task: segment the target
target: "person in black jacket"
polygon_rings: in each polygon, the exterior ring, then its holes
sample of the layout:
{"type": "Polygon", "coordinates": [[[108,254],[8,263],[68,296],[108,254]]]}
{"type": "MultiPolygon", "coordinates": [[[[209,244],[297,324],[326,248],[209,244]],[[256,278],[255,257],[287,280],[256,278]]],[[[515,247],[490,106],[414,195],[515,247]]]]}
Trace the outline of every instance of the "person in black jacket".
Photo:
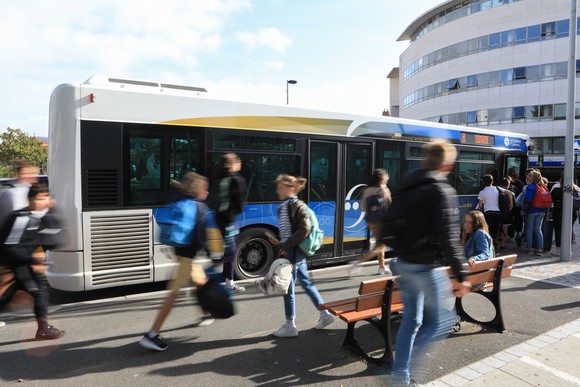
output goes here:
{"type": "Polygon", "coordinates": [[[32,266],[45,264],[44,258],[37,258],[32,255],[40,246],[47,250],[55,247],[51,240],[57,240],[56,235],[62,232],[62,228],[55,228],[54,216],[52,220],[52,226],[48,227],[44,221],[52,204],[46,184],[35,183],[30,186],[28,193],[28,207],[9,214],[0,229],[0,265],[8,266],[13,270],[15,277],[15,283],[7,290],[8,294],[4,298],[8,298],[18,289],[24,290],[34,298],[34,312],[37,320],[38,328],[35,336],[37,340],[49,340],[58,339],[64,336],[65,332],[49,324],[47,319],[48,291],[45,281],[38,273],[34,271],[32,266]]]}
{"type": "MultiPolygon", "coordinates": [[[[556,244],[556,252],[553,252],[551,255],[560,256],[561,250],[561,238],[563,205],[563,201],[564,191],[562,187],[563,176],[561,176],[559,182],[555,184],[552,188],[551,193],[553,204],[553,209],[552,213],[556,244]]],[[[572,188],[572,195],[579,195],[580,188],[574,184],[572,188]]],[[[578,217],[577,211],[573,209],[572,214],[572,225],[575,223],[578,217]]]]}
{"type": "Polygon", "coordinates": [[[225,248],[224,254],[222,259],[223,267],[223,273],[226,279],[226,288],[232,291],[243,292],[246,288],[237,285],[234,280],[236,251],[236,238],[239,232],[235,224],[236,217],[242,212],[245,204],[247,194],[246,183],[244,178],[238,173],[241,169],[241,159],[234,153],[227,153],[222,156],[223,175],[218,184],[218,201],[216,211],[216,222],[224,238],[225,248]]]}
{"type": "MultiPolygon", "coordinates": [[[[195,226],[193,230],[194,235],[191,239],[191,245],[175,247],[175,254],[178,258],[179,264],[177,271],[169,285],[170,292],[165,299],[151,328],[138,343],[143,347],[158,351],[163,351],[169,347],[159,334],[162,326],[174,304],[181,288],[191,280],[195,285],[200,286],[206,283],[207,279],[203,268],[198,264],[192,262],[197,252],[206,248],[206,235],[207,217],[209,209],[204,202],[208,195],[208,180],[203,176],[189,171],[180,182],[172,181],[172,184],[183,194],[175,200],[187,198],[196,202],[197,208],[195,226]]],[[[208,325],[214,321],[210,314],[205,313],[197,326],[208,325]]]]}
{"type": "MultiPolygon", "coordinates": [[[[455,314],[453,310],[454,302],[450,281],[446,272],[434,269],[444,263],[449,265],[461,285],[456,295],[461,296],[470,290],[470,284],[464,280],[464,270],[462,265],[465,261],[459,243],[459,219],[456,213],[458,207],[455,190],[449,185],[446,176],[452,170],[457,154],[455,147],[447,142],[442,141],[426,144],[423,148],[424,156],[423,169],[412,170],[403,175],[397,195],[409,210],[407,232],[412,233],[409,244],[398,251],[398,259],[393,270],[400,275],[400,284],[405,310],[396,340],[396,355],[393,367],[393,385],[407,385],[411,384],[410,373],[410,362],[412,357],[417,358],[431,341],[449,332],[456,322],[455,314]]],[[[391,207],[397,206],[396,196],[391,207]]]]}

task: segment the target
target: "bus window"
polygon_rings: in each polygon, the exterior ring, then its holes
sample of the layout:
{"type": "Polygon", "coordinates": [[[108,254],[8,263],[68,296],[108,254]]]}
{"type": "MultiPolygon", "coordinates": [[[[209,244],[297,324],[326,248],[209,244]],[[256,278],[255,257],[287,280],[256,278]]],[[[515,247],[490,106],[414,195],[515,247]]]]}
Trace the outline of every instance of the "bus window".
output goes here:
{"type": "Polygon", "coordinates": [[[389,174],[389,181],[388,185],[391,190],[395,191],[399,184],[401,173],[401,144],[395,143],[380,143],[377,147],[377,152],[378,158],[377,167],[385,169],[389,174]]]}
{"type": "MultiPolygon", "coordinates": [[[[275,180],[279,174],[283,174],[298,175],[300,159],[298,155],[276,154],[238,154],[242,162],[242,168],[240,173],[246,181],[247,189],[247,202],[274,202],[279,201],[276,193],[275,180]]],[[[211,161],[211,183],[214,184],[219,180],[221,169],[221,158],[224,153],[213,153],[211,161]]],[[[211,192],[212,196],[217,192],[214,186],[211,192]]]]}
{"type": "Polygon", "coordinates": [[[200,142],[199,135],[186,134],[185,133],[174,136],[171,142],[171,150],[169,159],[170,177],[172,179],[179,180],[188,172],[199,172],[200,158],[200,153],[199,148],[200,142]]]}
{"type": "Polygon", "coordinates": [[[335,201],[337,193],[337,145],[333,143],[313,143],[311,147],[310,192],[310,201],[318,202],[319,201],[335,201]]]}
{"type": "Polygon", "coordinates": [[[496,175],[497,171],[494,164],[475,163],[465,162],[457,162],[452,172],[448,176],[448,178],[456,190],[459,195],[477,195],[482,188],[481,181],[482,176],[486,174],[496,175]]]}
{"type": "Polygon", "coordinates": [[[129,143],[129,160],[131,171],[131,192],[138,190],[148,189],[161,189],[161,168],[160,164],[161,156],[161,146],[162,142],[161,138],[131,137],[129,143]]]}

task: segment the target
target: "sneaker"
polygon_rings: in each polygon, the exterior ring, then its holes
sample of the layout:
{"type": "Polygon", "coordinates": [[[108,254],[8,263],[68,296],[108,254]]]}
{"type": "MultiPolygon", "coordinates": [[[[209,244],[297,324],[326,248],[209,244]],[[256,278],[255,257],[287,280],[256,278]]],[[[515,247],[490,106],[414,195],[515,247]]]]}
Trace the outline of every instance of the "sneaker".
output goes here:
{"type": "Polygon", "coordinates": [[[140,345],[145,348],[157,351],[163,351],[167,349],[168,345],[161,339],[160,335],[157,335],[151,339],[146,333],[141,340],[139,342],[140,345]]]}
{"type": "Polygon", "coordinates": [[[0,321],[0,327],[2,327],[6,325],[7,324],[3,321],[0,321]]]}
{"type": "Polygon", "coordinates": [[[215,318],[213,316],[209,315],[205,315],[200,318],[200,320],[194,325],[197,327],[209,326],[215,322],[215,318]]]}
{"type": "Polygon", "coordinates": [[[335,317],[334,316],[330,314],[326,314],[324,317],[320,317],[315,327],[315,329],[322,329],[331,324],[335,321],[335,317]]]}
{"type": "Polygon", "coordinates": [[[277,337],[286,338],[296,337],[298,336],[298,332],[296,327],[288,327],[287,325],[283,325],[281,328],[273,332],[273,335],[277,337]]]}
{"type": "Polygon", "coordinates": [[[379,275],[383,275],[392,276],[392,271],[387,268],[379,267],[378,272],[379,275]]]}
{"type": "Polygon", "coordinates": [[[244,292],[246,291],[245,287],[239,286],[238,284],[234,284],[234,286],[232,287],[225,285],[225,288],[230,291],[237,292],[244,292]]]}
{"type": "Polygon", "coordinates": [[[36,333],[36,340],[51,340],[58,339],[64,336],[66,331],[60,330],[50,325],[47,325],[47,326],[43,328],[39,328],[36,333]]]}

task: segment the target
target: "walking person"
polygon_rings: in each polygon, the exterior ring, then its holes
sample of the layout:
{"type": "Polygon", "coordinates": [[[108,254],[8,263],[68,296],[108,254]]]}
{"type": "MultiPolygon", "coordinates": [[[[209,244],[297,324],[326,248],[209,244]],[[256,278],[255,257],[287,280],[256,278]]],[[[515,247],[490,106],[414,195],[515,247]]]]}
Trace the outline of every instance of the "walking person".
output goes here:
{"type": "Polygon", "coordinates": [[[216,213],[216,222],[224,238],[225,248],[224,254],[222,259],[223,267],[223,271],[226,281],[225,287],[229,290],[239,292],[244,292],[245,288],[235,283],[234,279],[237,249],[236,248],[236,238],[239,232],[235,224],[236,217],[242,213],[246,199],[247,191],[245,179],[240,175],[241,165],[241,161],[237,154],[233,153],[227,153],[222,156],[222,176],[219,181],[218,186],[218,193],[216,213]]]}
{"type": "Polygon", "coordinates": [[[499,250],[502,251],[508,249],[505,245],[509,237],[509,232],[510,226],[512,226],[514,222],[514,208],[515,197],[513,191],[509,188],[511,188],[511,178],[506,177],[501,180],[499,187],[503,190],[503,194],[506,195],[509,202],[506,216],[502,212],[502,220],[500,233],[499,240],[499,250]]]}
{"type": "Polygon", "coordinates": [[[48,288],[45,280],[34,270],[32,266],[45,264],[44,258],[33,257],[33,253],[40,247],[48,250],[57,246],[50,244],[48,237],[44,237],[43,230],[49,230],[55,240],[58,233],[62,232],[62,227],[56,229],[52,227],[47,227],[44,221],[52,204],[46,184],[35,183],[28,187],[27,199],[28,203],[26,208],[12,212],[5,218],[0,230],[0,265],[10,266],[15,276],[15,285],[10,287],[8,291],[24,290],[34,298],[34,312],[38,327],[35,337],[38,340],[49,340],[58,339],[64,336],[65,332],[56,328],[48,323],[47,317],[48,313],[48,288]]]}
{"type": "MultiPolygon", "coordinates": [[[[31,185],[32,184],[37,182],[38,169],[36,167],[32,162],[21,160],[16,162],[16,181],[13,182],[11,188],[2,193],[0,197],[0,228],[11,212],[18,210],[22,210],[28,206],[28,191],[31,185]]],[[[13,283],[12,289],[8,289],[10,294],[2,295],[2,302],[12,299],[13,291],[17,285],[13,283]]],[[[5,325],[5,322],[0,321],[0,327],[5,325]]]]}
{"type": "MultiPolygon", "coordinates": [[[[175,251],[179,264],[173,279],[168,286],[170,291],[159,310],[151,329],[147,332],[139,342],[142,347],[158,351],[164,351],[169,347],[159,334],[163,324],[170,312],[179,294],[180,289],[191,281],[197,286],[203,285],[207,280],[203,268],[198,264],[192,262],[198,252],[206,248],[206,225],[209,209],[203,201],[208,197],[208,179],[196,173],[188,172],[180,182],[173,181],[172,183],[182,194],[177,200],[189,199],[195,202],[197,208],[195,224],[193,231],[194,235],[190,237],[191,242],[188,246],[175,247],[175,251]]],[[[209,325],[214,321],[213,317],[205,312],[197,326],[209,325]]]]}
{"type": "Polygon", "coordinates": [[[540,172],[536,170],[531,170],[527,176],[527,185],[525,189],[526,216],[525,219],[526,242],[529,255],[533,253],[538,256],[542,255],[544,243],[544,239],[542,231],[542,223],[546,212],[546,208],[538,206],[536,201],[534,201],[537,192],[541,189],[547,190],[540,172]],[[536,247],[534,252],[534,242],[536,247]]]}
{"type": "MultiPolygon", "coordinates": [[[[552,211],[554,229],[556,242],[556,252],[551,254],[556,256],[560,256],[561,252],[561,238],[563,205],[563,201],[564,191],[562,187],[563,176],[561,176],[559,181],[552,187],[551,192],[552,199],[553,203],[553,213],[552,211]]],[[[574,184],[572,188],[572,195],[575,196],[580,195],[580,187],[574,184]]],[[[572,225],[576,222],[578,215],[577,211],[573,207],[572,212],[572,225]]]]}
{"type": "Polygon", "coordinates": [[[361,208],[366,214],[366,223],[369,231],[375,238],[375,247],[360,258],[360,259],[352,264],[351,275],[357,271],[358,265],[371,259],[377,257],[379,265],[378,272],[379,275],[392,275],[391,271],[385,266],[385,258],[384,258],[386,247],[380,240],[382,216],[391,204],[391,193],[387,185],[389,178],[388,172],[383,169],[376,169],[373,173],[370,184],[363,193],[361,200],[361,208]]]}
{"type": "MultiPolygon", "coordinates": [[[[407,172],[403,175],[397,196],[409,211],[406,215],[408,223],[419,226],[406,231],[414,234],[407,237],[415,242],[401,248],[398,254],[395,269],[400,276],[400,286],[405,309],[396,340],[396,354],[393,367],[393,386],[414,384],[410,377],[411,358],[418,360],[432,341],[446,335],[456,323],[456,315],[453,310],[454,301],[450,281],[446,272],[435,269],[439,264],[444,262],[450,266],[460,285],[455,295],[459,297],[469,291],[470,285],[464,278],[463,264],[464,260],[459,244],[459,220],[455,212],[458,207],[455,191],[446,178],[455,163],[457,152],[454,146],[444,140],[424,145],[423,152],[426,158],[422,162],[423,168],[407,172]]],[[[394,198],[393,206],[398,205],[394,198]]]]}
{"type": "Polygon", "coordinates": [[[482,179],[485,188],[479,192],[477,209],[482,210],[489,228],[489,232],[492,238],[495,250],[498,251],[498,239],[502,221],[502,217],[499,205],[499,196],[500,194],[497,188],[493,186],[494,179],[492,175],[485,174],[482,179]]]}
{"type": "MultiPolygon", "coordinates": [[[[295,304],[295,284],[297,279],[317,309],[325,302],[309,277],[305,255],[299,247],[300,243],[308,236],[312,227],[308,213],[304,203],[298,199],[297,195],[303,190],[306,184],[306,179],[283,174],[277,177],[277,194],[282,203],[278,209],[279,230],[280,238],[279,242],[271,240],[272,244],[279,244],[279,256],[287,259],[293,264],[292,279],[288,289],[288,293],[284,296],[284,304],[286,323],[279,329],[273,332],[274,336],[281,337],[295,337],[299,335],[295,322],[296,311],[295,304]]],[[[317,329],[322,329],[332,323],[336,319],[326,310],[320,312],[320,317],[315,327],[317,329]]]]}
{"type": "MultiPolygon", "coordinates": [[[[521,243],[523,227],[522,207],[517,204],[514,200],[513,219],[512,225],[514,234],[514,240],[521,243]]],[[[514,195],[514,199],[516,198],[522,193],[525,185],[523,181],[519,177],[516,167],[515,166],[508,169],[508,175],[511,179],[510,189],[514,195]]]]}

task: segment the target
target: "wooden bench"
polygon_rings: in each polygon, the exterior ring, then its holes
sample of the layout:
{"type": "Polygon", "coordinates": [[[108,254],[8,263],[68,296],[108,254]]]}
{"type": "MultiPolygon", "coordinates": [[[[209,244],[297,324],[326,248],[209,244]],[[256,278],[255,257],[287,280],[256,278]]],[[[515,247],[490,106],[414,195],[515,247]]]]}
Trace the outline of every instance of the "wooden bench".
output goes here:
{"type": "MultiPolygon", "coordinates": [[[[327,310],[347,323],[347,330],[343,348],[348,349],[368,360],[389,366],[393,360],[393,353],[391,321],[396,318],[404,309],[398,282],[398,276],[391,276],[361,282],[358,292],[358,297],[326,303],[320,306],[320,310],[327,310]],[[385,351],[382,357],[376,358],[369,355],[360,346],[355,337],[355,324],[360,321],[366,321],[379,330],[385,346],[385,351]]],[[[511,276],[512,267],[518,255],[509,255],[485,261],[477,262],[473,268],[466,266],[466,280],[473,285],[484,283],[483,287],[471,290],[471,292],[481,294],[491,302],[495,309],[495,318],[488,322],[479,321],[468,314],[464,309],[462,303],[462,298],[456,298],[456,309],[457,313],[463,321],[468,321],[491,327],[498,332],[506,332],[502,314],[500,294],[501,286],[501,279],[511,276]]],[[[459,289],[459,284],[449,267],[442,267],[435,270],[445,270],[451,279],[453,290],[459,289]]]]}

